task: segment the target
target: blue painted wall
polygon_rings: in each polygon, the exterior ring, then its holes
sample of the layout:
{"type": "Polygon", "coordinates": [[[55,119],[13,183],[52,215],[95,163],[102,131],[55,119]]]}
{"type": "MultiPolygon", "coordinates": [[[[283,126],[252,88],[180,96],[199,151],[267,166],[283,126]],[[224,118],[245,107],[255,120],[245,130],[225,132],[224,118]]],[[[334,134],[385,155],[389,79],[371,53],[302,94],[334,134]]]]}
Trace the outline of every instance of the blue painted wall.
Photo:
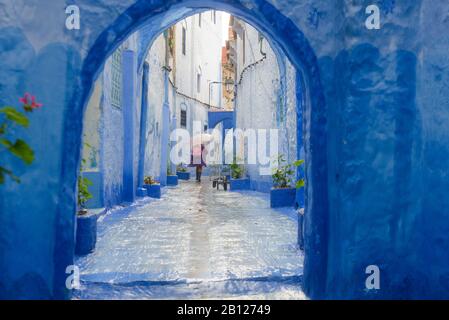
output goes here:
{"type": "Polygon", "coordinates": [[[73,263],[74,240],[75,188],[80,156],[83,109],[94,80],[106,58],[124,38],[150,18],[153,23],[152,34],[156,35],[171,23],[190,13],[186,6],[226,9],[256,25],[284,51],[297,68],[301,68],[309,94],[304,107],[304,147],[307,164],[305,174],[309,185],[306,191],[305,244],[306,254],[304,284],[306,292],[314,298],[449,298],[449,232],[448,201],[446,195],[449,185],[449,129],[449,82],[447,56],[449,50],[447,13],[449,5],[448,1],[373,1],[382,7],[382,30],[376,31],[364,29],[365,8],[362,2],[295,0],[277,0],[275,8],[266,0],[230,1],[157,1],[111,0],[106,7],[94,1],[82,1],[83,27],[78,32],[64,29],[64,1],[19,0],[11,1],[3,0],[0,22],[0,105],[15,103],[25,90],[37,95],[46,107],[32,115],[32,127],[26,132],[18,131],[36,151],[36,162],[27,168],[2,153],[0,160],[22,177],[22,185],[8,182],[0,188],[0,298],[65,298],[69,295],[64,285],[66,267],[73,263]],[[364,287],[366,265],[379,264],[382,274],[380,291],[365,292],[364,287]],[[170,10],[170,19],[160,14],[170,10]],[[16,6],[25,9],[17,13],[16,6]]]}
{"type": "Polygon", "coordinates": [[[111,59],[108,59],[99,76],[103,79],[102,84],[102,95],[100,109],[101,113],[100,138],[100,170],[102,173],[104,206],[109,208],[122,202],[123,196],[123,172],[125,152],[124,128],[125,123],[124,116],[123,97],[121,106],[114,106],[111,99],[112,85],[112,64],[111,59]]]}
{"type": "Polygon", "coordinates": [[[138,185],[139,187],[143,185],[144,177],[145,162],[146,158],[145,156],[147,145],[147,139],[148,105],[148,95],[149,75],[150,69],[148,63],[145,63],[143,67],[142,92],[141,108],[140,131],[139,151],[139,155],[138,178],[138,185]]]}
{"type": "Polygon", "coordinates": [[[223,130],[228,130],[234,128],[235,119],[235,115],[233,111],[229,111],[213,112],[210,111],[208,114],[208,124],[211,129],[215,128],[218,124],[223,123],[223,130]]]}
{"type": "Polygon", "coordinates": [[[123,185],[123,200],[127,202],[133,202],[135,199],[137,182],[136,181],[136,175],[134,163],[135,155],[135,135],[136,117],[135,112],[136,108],[135,103],[137,91],[135,87],[136,85],[137,63],[136,61],[135,52],[126,49],[123,53],[123,104],[124,126],[124,142],[123,185]]]}

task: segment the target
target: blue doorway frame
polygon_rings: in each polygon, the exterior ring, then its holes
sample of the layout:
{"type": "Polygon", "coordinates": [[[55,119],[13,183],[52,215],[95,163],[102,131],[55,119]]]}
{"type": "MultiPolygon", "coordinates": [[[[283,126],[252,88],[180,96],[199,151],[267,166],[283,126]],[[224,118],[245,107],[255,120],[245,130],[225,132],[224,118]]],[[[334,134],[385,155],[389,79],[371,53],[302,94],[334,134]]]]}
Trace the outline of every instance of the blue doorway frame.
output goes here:
{"type": "MultiPolygon", "coordinates": [[[[283,52],[290,60],[295,67],[305,86],[302,110],[301,125],[297,129],[307,133],[307,139],[303,140],[306,164],[305,173],[308,182],[305,197],[306,208],[304,290],[312,298],[323,298],[326,292],[327,271],[328,221],[329,207],[328,202],[327,151],[327,132],[326,105],[316,56],[304,35],[291,20],[286,17],[265,0],[255,0],[256,6],[249,9],[240,1],[230,0],[225,2],[212,0],[174,0],[155,2],[140,0],[123,13],[117,20],[102,33],[90,50],[84,62],[80,78],[82,94],[75,97],[72,103],[75,116],[65,119],[65,136],[68,146],[81,146],[82,117],[95,80],[106,60],[123,41],[127,37],[147,23],[151,23],[148,46],[148,51],[154,39],[169,26],[190,15],[209,9],[226,11],[248,22],[261,31],[269,41],[271,46],[283,52]],[[172,18],[167,20],[165,15],[168,11],[172,18]]],[[[73,152],[64,154],[64,172],[68,180],[74,179],[73,174],[77,170],[78,162],[73,161],[73,152]]],[[[74,255],[61,247],[54,254],[65,262],[59,265],[70,265],[74,255]]],[[[57,269],[55,273],[55,291],[61,292],[61,285],[66,276],[64,270],[57,269]]],[[[59,223],[69,222],[73,221],[73,213],[59,212],[59,223]]],[[[68,242],[73,234],[64,231],[57,236],[68,242]]],[[[138,71],[144,66],[139,60],[138,71]]],[[[61,194],[62,201],[70,201],[61,194]]]]}

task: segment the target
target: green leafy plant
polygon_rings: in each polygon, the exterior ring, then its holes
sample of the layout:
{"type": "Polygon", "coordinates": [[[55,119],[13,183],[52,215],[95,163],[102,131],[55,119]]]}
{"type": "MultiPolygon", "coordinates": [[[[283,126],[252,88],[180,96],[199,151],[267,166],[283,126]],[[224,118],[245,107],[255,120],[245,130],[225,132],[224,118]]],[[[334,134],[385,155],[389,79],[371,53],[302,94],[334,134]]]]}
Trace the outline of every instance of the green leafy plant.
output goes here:
{"type": "MultiPolygon", "coordinates": [[[[88,200],[92,199],[93,197],[89,190],[89,187],[93,185],[92,181],[91,181],[87,178],[82,176],[82,173],[86,164],[86,159],[82,159],[81,162],[80,172],[78,178],[78,195],[77,199],[78,205],[80,209],[80,214],[85,213],[86,210],[85,206],[88,200]]],[[[91,147],[88,143],[84,143],[85,148],[91,148],[91,147]]]]}
{"type": "MultiPolygon", "coordinates": [[[[287,163],[284,156],[280,155],[278,158],[278,166],[275,170],[272,177],[273,179],[274,187],[280,189],[290,188],[292,187],[294,171],[293,168],[294,167],[298,168],[304,165],[305,161],[303,160],[298,160],[293,163],[293,165],[287,163]]],[[[306,180],[302,179],[297,180],[295,185],[296,189],[300,189],[305,187],[305,181],[306,180]]]]}
{"type": "Polygon", "coordinates": [[[235,159],[233,163],[230,166],[231,173],[231,177],[234,179],[239,179],[243,178],[245,172],[244,171],[244,167],[241,165],[237,164],[237,160],[235,159]]]}
{"type": "Polygon", "coordinates": [[[87,178],[83,177],[80,175],[78,179],[78,203],[79,207],[83,210],[85,210],[85,206],[88,200],[92,199],[92,195],[89,191],[89,187],[93,185],[93,183],[87,178]]]}
{"type": "MultiPolygon", "coordinates": [[[[299,189],[304,188],[305,186],[305,181],[304,179],[300,179],[296,181],[296,188],[299,189]]],[[[298,168],[304,165],[305,161],[303,160],[298,160],[294,162],[293,165],[294,166],[298,168]]]]}
{"type": "Polygon", "coordinates": [[[160,183],[153,178],[154,177],[148,176],[146,178],[145,176],[144,183],[146,185],[156,185],[160,183]]]}
{"type": "MultiPolygon", "coordinates": [[[[298,160],[292,163],[293,165],[289,164],[283,155],[278,156],[278,167],[274,171],[273,176],[273,184],[276,189],[287,189],[292,187],[294,171],[293,168],[294,167],[298,168],[304,165],[304,160],[298,160]]],[[[297,180],[295,185],[296,189],[300,189],[305,187],[305,181],[306,180],[302,179],[297,180]]]]}
{"type": "Polygon", "coordinates": [[[282,189],[291,188],[292,178],[292,174],[293,176],[294,172],[292,168],[292,165],[288,164],[283,155],[280,155],[278,158],[277,163],[278,161],[278,166],[274,171],[272,176],[273,180],[274,187],[278,189],[282,189]]]}
{"type": "Polygon", "coordinates": [[[179,172],[184,173],[188,171],[186,167],[181,164],[181,166],[180,164],[177,168],[177,172],[179,172]]]}
{"type": "MultiPolygon", "coordinates": [[[[39,108],[43,105],[36,102],[35,97],[27,93],[23,97],[19,99],[25,112],[24,113],[11,106],[7,106],[0,108],[0,119],[2,122],[0,126],[0,147],[4,149],[2,151],[10,153],[27,165],[31,165],[34,161],[35,157],[34,152],[28,144],[23,140],[14,138],[9,130],[15,127],[29,128],[29,120],[26,113],[30,113],[39,108]]],[[[20,178],[15,175],[11,170],[0,165],[0,184],[4,184],[6,176],[9,176],[15,182],[20,183],[20,178]]]]}

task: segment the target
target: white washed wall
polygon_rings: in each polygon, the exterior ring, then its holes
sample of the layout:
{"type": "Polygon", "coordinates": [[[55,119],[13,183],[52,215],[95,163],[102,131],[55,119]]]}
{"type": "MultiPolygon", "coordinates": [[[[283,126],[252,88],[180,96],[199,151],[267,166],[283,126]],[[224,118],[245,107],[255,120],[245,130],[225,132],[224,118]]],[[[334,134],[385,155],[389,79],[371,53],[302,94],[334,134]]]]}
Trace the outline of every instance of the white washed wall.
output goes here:
{"type": "MultiPolygon", "coordinates": [[[[283,72],[278,63],[279,59],[265,38],[260,46],[259,32],[251,26],[241,21],[245,34],[245,51],[243,47],[244,43],[243,36],[239,35],[237,41],[237,71],[237,81],[239,81],[243,70],[248,66],[264,57],[262,52],[266,53],[266,60],[246,70],[243,74],[242,80],[237,88],[236,111],[236,126],[242,130],[251,129],[279,129],[279,153],[284,155],[290,163],[296,160],[296,74],[293,67],[285,57],[279,57],[286,66],[283,72]],[[282,92],[281,81],[286,81],[286,92],[282,92]],[[245,59],[242,58],[245,52],[245,59]]],[[[259,165],[247,165],[246,170],[251,179],[253,188],[263,191],[268,191],[271,185],[271,175],[261,174],[259,165]]],[[[270,148],[267,146],[267,153],[270,148]]]]}

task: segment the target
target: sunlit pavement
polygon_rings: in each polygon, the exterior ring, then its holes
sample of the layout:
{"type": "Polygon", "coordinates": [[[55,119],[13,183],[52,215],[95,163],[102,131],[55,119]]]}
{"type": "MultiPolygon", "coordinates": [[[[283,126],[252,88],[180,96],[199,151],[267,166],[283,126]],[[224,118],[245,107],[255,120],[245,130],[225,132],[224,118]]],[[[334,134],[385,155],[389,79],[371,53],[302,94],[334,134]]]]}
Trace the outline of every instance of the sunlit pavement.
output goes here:
{"type": "Polygon", "coordinates": [[[202,184],[183,182],[176,188],[165,188],[162,200],[142,200],[132,207],[115,209],[99,220],[99,235],[96,252],[88,256],[78,259],[77,264],[81,270],[82,289],[74,293],[74,299],[305,299],[300,287],[303,267],[303,257],[297,246],[297,219],[294,209],[269,209],[269,195],[256,192],[227,192],[214,190],[206,177],[202,184]]]}

